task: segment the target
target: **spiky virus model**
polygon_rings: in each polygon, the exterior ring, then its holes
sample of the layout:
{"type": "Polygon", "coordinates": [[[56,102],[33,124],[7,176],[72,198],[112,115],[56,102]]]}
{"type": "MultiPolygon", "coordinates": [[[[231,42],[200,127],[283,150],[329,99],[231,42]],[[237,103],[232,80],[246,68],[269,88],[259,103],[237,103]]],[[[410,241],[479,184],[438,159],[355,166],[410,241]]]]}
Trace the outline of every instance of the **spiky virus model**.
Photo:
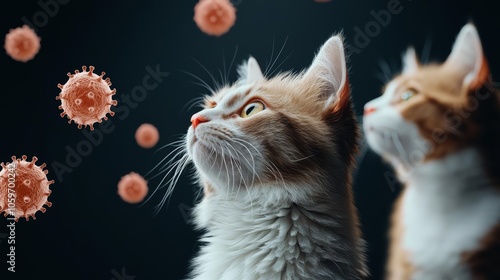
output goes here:
{"type": "Polygon", "coordinates": [[[33,157],[31,161],[27,161],[27,156],[23,155],[20,160],[12,155],[12,163],[1,163],[0,180],[0,213],[4,212],[4,216],[12,215],[17,222],[20,217],[25,217],[27,221],[31,216],[34,220],[36,211],[46,212],[44,205],[49,207],[53,204],[47,200],[51,192],[49,186],[54,183],[54,180],[49,181],[47,178],[48,171],[43,169],[47,166],[44,162],[41,166],[36,166],[37,157],[33,157]]]}
{"type": "Polygon", "coordinates": [[[103,79],[105,72],[100,75],[93,73],[95,66],[90,66],[88,73],[86,65],[82,67],[83,73],[75,69],[75,74],[67,73],[69,79],[64,85],[58,84],[61,91],[57,97],[56,95],[56,100],[61,100],[61,104],[58,108],[63,110],[61,117],[67,116],[70,124],[72,120],[77,124],[79,129],[89,126],[90,130],[94,130],[93,125],[108,119],[106,115],[114,116],[114,112],[111,111],[111,105],[116,106],[118,102],[111,97],[116,93],[116,89],[110,89],[111,83],[109,78],[103,79]]]}

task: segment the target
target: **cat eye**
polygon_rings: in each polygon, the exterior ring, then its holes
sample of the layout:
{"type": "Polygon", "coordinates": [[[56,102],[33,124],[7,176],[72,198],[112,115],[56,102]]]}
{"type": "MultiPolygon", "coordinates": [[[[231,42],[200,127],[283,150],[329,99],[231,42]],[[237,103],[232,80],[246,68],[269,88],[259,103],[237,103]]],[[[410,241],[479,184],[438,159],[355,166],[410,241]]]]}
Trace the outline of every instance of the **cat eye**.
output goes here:
{"type": "Polygon", "coordinates": [[[406,101],[413,97],[416,93],[416,91],[412,89],[410,89],[406,90],[406,91],[402,93],[401,98],[404,101],[406,101]]]}
{"type": "Polygon", "coordinates": [[[259,101],[254,101],[245,106],[245,108],[241,111],[240,115],[242,118],[246,118],[251,116],[265,109],[265,106],[263,102],[259,101]]]}

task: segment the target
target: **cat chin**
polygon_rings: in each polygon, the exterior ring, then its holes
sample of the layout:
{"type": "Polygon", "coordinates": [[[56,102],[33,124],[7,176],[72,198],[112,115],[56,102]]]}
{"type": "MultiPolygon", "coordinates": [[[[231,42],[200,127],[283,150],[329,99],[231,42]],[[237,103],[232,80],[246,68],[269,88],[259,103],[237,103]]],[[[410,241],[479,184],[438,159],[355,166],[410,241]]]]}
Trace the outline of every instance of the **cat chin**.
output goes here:
{"type": "Polygon", "coordinates": [[[401,116],[400,112],[392,107],[379,109],[379,110],[363,118],[363,127],[367,141],[372,150],[386,159],[396,167],[402,166],[408,170],[421,163],[429,151],[429,146],[426,140],[422,137],[418,128],[415,124],[407,121],[401,116]]]}

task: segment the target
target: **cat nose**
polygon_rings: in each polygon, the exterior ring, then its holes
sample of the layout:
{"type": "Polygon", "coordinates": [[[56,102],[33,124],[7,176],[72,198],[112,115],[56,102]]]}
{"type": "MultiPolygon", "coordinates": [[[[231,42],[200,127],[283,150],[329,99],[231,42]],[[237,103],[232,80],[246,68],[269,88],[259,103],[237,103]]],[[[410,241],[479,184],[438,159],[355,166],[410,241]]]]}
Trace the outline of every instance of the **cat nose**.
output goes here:
{"type": "Polygon", "coordinates": [[[364,110],[364,115],[366,116],[376,111],[376,108],[374,107],[369,106],[371,107],[366,107],[364,110]]]}
{"type": "Polygon", "coordinates": [[[204,122],[208,122],[208,119],[204,117],[203,116],[198,114],[194,114],[191,118],[191,120],[193,128],[196,128],[199,124],[204,122]]]}

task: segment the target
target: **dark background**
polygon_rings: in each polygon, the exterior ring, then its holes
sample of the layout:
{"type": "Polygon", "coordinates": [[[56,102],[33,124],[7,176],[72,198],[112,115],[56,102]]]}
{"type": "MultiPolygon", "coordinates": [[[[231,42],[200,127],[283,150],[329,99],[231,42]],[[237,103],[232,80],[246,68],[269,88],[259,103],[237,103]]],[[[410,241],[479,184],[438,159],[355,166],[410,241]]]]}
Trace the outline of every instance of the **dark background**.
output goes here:
{"type": "MultiPolygon", "coordinates": [[[[187,172],[182,176],[169,203],[157,216],[153,215],[154,207],[162,197],[164,189],[142,207],[125,203],[117,195],[117,181],[132,170],[144,175],[172,149],[156,149],[177,139],[190,125],[189,118],[197,109],[182,106],[208,91],[193,83],[195,79],[182,71],[190,72],[213,85],[209,76],[194,59],[198,60],[216,76],[224,61],[228,67],[237,47],[236,62],[240,63],[251,54],[266,68],[284,44],[283,51],[273,69],[298,71],[309,65],[317,49],[332,34],[343,30],[348,44],[355,46],[355,27],[363,28],[374,19],[370,12],[387,9],[388,0],[345,1],[335,0],[329,3],[317,3],[312,0],[237,0],[237,24],[225,35],[218,38],[204,35],[192,20],[195,1],[124,1],[70,0],[42,24],[35,25],[42,44],[40,53],[29,63],[16,62],[4,54],[0,55],[1,74],[0,105],[1,118],[0,161],[9,162],[11,156],[34,155],[48,164],[49,178],[55,180],[49,200],[54,204],[45,214],[37,213],[37,221],[22,221],[16,224],[16,273],[8,273],[6,261],[7,248],[5,219],[0,219],[0,279],[89,279],[93,280],[130,279],[122,276],[122,271],[136,279],[180,279],[187,273],[189,261],[198,248],[197,233],[186,221],[188,210],[195,202],[196,187],[191,183],[187,172]],[[122,98],[143,81],[147,66],[154,68],[159,64],[161,70],[171,73],[124,117],[118,114],[109,120],[114,131],[103,135],[103,140],[69,172],[57,175],[52,165],[59,163],[66,165],[67,149],[74,149],[86,137],[76,126],[59,117],[57,83],[67,82],[66,73],[85,65],[95,65],[97,72],[106,71],[117,90],[118,107],[123,106],[122,98]],[[135,129],[144,121],[156,125],[162,134],[157,148],[147,150],[138,147],[134,139],[135,129]]],[[[356,109],[359,115],[365,103],[378,95],[383,84],[377,77],[381,72],[379,63],[386,60],[395,73],[400,67],[400,55],[410,43],[416,46],[417,52],[438,61],[445,59],[460,28],[470,20],[476,23],[494,76],[500,61],[500,54],[497,50],[500,27],[492,1],[419,1],[401,0],[402,12],[393,15],[387,26],[381,28],[361,51],[350,56],[350,77],[356,109]]],[[[368,247],[369,264],[373,279],[381,279],[386,255],[388,219],[392,203],[401,187],[394,183],[387,167],[375,154],[369,152],[360,163],[356,178],[355,194],[368,247]]],[[[33,17],[43,11],[37,1],[16,0],[3,3],[0,13],[0,35],[22,25],[24,17],[35,23],[33,17]]],[[[150,191],[157,186],[160,178],[149,180],[150,191]]],[[[229,75],[233,82],[236,77],[234,67],[229,75]]]]}

